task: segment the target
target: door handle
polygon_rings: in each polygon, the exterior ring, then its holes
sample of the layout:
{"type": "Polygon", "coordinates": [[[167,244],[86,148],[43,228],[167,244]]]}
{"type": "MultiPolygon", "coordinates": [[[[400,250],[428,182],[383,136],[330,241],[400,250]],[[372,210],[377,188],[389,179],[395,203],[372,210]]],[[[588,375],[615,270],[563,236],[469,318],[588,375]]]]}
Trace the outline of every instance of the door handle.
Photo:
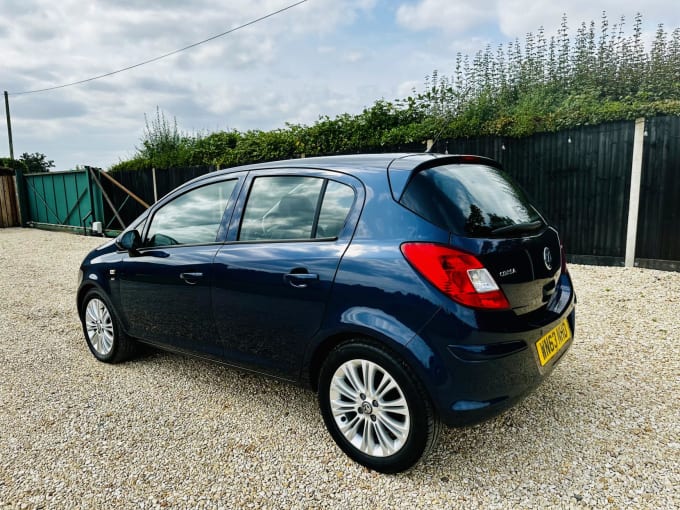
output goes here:
{"type": "Polygon", "coordinates": [[[306,288],[309,282],[318,281],[320,275],[311,273],[289,273],[284,276],[285,280],[292,286],[296,288],[306,288]]]}
{"type": "Polygon", "coordinates": [[[182,280],[186,283],[190,285],[194,285],[199,282],[197,280],[203,277],[203,273],[199,272],[184,272],[179,275],[182,280]]]}

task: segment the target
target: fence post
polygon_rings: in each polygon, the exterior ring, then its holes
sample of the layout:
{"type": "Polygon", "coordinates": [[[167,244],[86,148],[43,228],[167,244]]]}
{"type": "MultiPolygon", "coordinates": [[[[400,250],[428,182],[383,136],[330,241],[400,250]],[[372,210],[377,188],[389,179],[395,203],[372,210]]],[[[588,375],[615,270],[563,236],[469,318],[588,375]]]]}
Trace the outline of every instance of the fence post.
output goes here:
{"type": "Polygon", "coordinates": [[[639,205],[641,182],[641,178],[643,158],[645,118],[638,118],[635,122],[635,126],[633,150],[630,192],[628,214],[626,246],[625,257],[625,267],[634,267],[636,247],[636,240],[638,223],[639,205]]]}
{"type": "Polygon", "coordinates": [[[156,170],[155,167],[152,167],[152,181],[153,185],[154,203],[158,201],[157,190],[156,170]]]}
{"type": "Polygon", "coordinates": [[[4,90],[4,100],[5,104],[6,118],[8,134],[9,147],[10,159],[13,160],[14,158],[13,143],[11,122],[9,102],[8,96],[8,92],[4,90]]]}
{"type": "Polygon", "coordinates": [[[89,166],[85,166],[85,172],[87,176],[88,184],[88,191],[90,203],[91,218],[92,222],[99,221],[104,222],[104,218],[98,218],[96,213],[94,201],[94,190],[93,181],[90,168],[89,166]]]}
{"type": "Polygon", "coordinates": [[[19,208],[20,224],[23,227],[27,225],[29,221],[25,178],[22,170],[16,167],[15,172],[15,189],[19,208]]]}

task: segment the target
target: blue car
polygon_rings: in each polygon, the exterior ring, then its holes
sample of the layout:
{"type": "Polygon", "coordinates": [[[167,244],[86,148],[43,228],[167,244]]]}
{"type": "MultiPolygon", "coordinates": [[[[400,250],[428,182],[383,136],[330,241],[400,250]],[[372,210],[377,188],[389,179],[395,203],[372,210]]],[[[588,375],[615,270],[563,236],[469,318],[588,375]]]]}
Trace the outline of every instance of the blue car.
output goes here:
{"type": "Polygon", "coordinates": [[[259,164],[209,173],[179,187],[148,209],[117,238],[92,251],[82,262],[77,304],[88,348],[99,361],[114,363],[130,358],[140,342],[288,380],[315,389],[326,427],[339,447],[356,462],[383,473],[407,470],[435,445],[442,425],[463,426],[489,418],[518,402],[546,378],[573,342],[575,296],[559,234],[497,163],[484,157],[425,154],[384,154],[311,158],[259,164]]]}

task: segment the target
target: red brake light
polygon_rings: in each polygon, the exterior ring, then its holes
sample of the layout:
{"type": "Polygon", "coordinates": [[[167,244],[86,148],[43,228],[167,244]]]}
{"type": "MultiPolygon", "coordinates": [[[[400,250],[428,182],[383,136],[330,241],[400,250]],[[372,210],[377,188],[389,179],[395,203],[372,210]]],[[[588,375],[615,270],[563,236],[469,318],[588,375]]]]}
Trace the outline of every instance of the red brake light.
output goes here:
{"type": "Polygon", "coordinates": [[[429,243],[404,243],[401,247],[402,254],[416,270],[439,290],[455,301],[468,307],[487,309],[508,309],[510,306],[505,296],[484,266],[475,256],[447,246],[429,243]]]}

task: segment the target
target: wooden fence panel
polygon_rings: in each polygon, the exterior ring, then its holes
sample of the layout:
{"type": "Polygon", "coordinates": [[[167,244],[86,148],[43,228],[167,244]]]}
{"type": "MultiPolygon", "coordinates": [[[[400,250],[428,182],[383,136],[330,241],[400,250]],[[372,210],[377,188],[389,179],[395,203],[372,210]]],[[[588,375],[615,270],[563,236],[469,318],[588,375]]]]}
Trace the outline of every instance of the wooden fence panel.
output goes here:
{"type": "Polygon", "coordinates": [[[680,261],[680,117],[653,117],[647,120],[640,199],[640,206],[638,224],[636,257],[645,259],[680,261]]]}
{"type": "Polygon", "coordinates": [[[0,228],[12,227],[20,225],[14,179],[14,175],[8,174],[0,174],[0,228]]]}
{"type": "MultiPolygon", "coordinates": [[[[148,204],[153,204],[154,200],[152,176],[151,171],[139,170],[137,171],[128,171],[116,172],[110,175],[128,189],[132,191],[148,204]]],[[[108,195],[126,226],[128,225],[143,212],[145,208],[126,194],[125,192],[106,179],[102,178],[100,180],[107,195],[108,195]]],[[[110,229],[119,229],[120,227],[108,203],[106,203],[104,208],[105,224],[105,228],[110,229]]]]}

